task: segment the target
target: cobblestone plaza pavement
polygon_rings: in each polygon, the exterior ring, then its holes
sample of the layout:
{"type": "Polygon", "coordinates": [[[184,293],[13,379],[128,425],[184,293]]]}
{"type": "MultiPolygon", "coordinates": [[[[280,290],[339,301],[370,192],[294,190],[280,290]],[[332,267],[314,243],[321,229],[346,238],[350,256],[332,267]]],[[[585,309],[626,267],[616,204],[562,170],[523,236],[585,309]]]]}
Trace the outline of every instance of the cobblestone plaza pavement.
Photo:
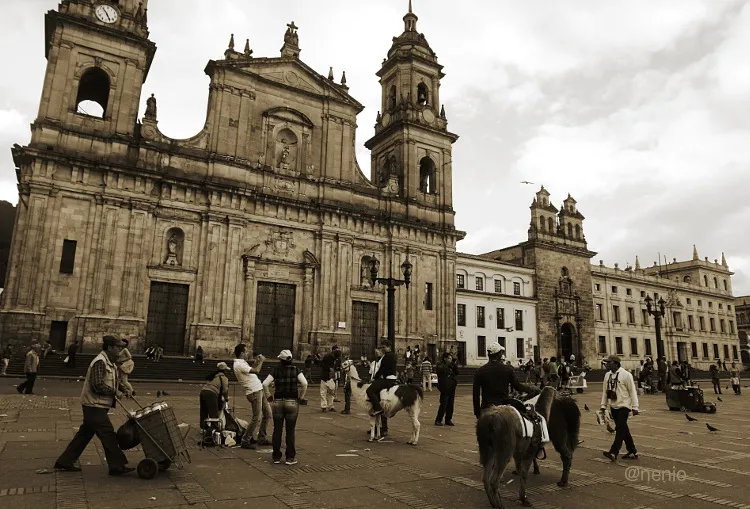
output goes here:
{"type": "MultiPolygon", "coordinates": [[[[120,478],[108,477],[101,444],[95,438],[81,459],[82,473],[37,473],[44,469],[49,470],[81,422],[81,409],[78,398],[81,382],[39,379],[33,396],[19,396],[12,386],[21,380],[0,378],[0,509],[155,508],[191,507],[195,509],[266,508],[352,508],[437,509],[489,507],[481,482],[469,387],[460,387],[456,402],[455,428],[433,426],[439,392],[427,393],[421,418],[422,430],[418,447],[407,446],[409,424],[403,414],[391,420],[389,437],[382,443],[369,444],[366,440],[367,417],[357,409],[351,416],[319,412],[316,386],[310,388],[309,406],[302,407],[297,429],[298,465],[272,465],[269,447],[254,451],[232,448],[202,450],[197,446],[198,386],[193,384],[135,384],[142,403],[157,401],[156,390],[167,390],[169,396],[161,398],[174,406],[179,420],[193,425],[188,439],[192,461],[184,470],[171,469],[146,482],[133,474],[120,478]]],[[[739,397],[724,393],[717,415],[691,414],[699,420],[689,423],[683,413],[667,411],[663,395],[641,397],[643,414],[629,420],[641,458],[633,463],[621,459],[614,465],[600,455],[613,439],[596,421],[600,386],[594,383],[586,393],[577,397],[583,415],[581,444],[574,458],[570,487],[562,490],[556,486],[562,464],[554,451],[541,465],[542,475],[530,476],[529,495],[535,508],[689,508],[750,507],[750,409],[746,400],[750,393],[739,397]],[[707,422],[721,431],[710,433],[705,426],[707,422]],[[585,402],[592,411],[582,409],[585,402]]],[[[517,507],[517,479],[506,472],[505,500],[507,507],[517,507]]],[[[248,417],[248,403],[241,397],[236,398],[238,416],[248,417]]],[[[139,448],[127,452],[132,467],[144,457],[139,448]]],[[[116,427],[124,418],[118,410],[111,416],[116,427]]]]}

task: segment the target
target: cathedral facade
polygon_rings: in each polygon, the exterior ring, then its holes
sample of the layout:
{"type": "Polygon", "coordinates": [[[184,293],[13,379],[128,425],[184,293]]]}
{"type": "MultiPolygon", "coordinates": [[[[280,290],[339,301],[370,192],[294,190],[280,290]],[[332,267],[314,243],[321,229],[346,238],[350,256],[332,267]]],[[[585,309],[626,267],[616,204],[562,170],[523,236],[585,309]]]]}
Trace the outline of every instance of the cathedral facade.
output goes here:
{"type": "Polygon", "coordinates": [[[410,10],[378,73],[383,92],[374,135],[366,144],[372,154],[372,180],[362,174],[355,157],[356,118],[364,107],[350,95],[345,80],[319,74],[301,61],[298,26],[289,23],[278,57],[255,57],[248,44],[240,51],[232,38],[222,58],[210,61],[204,70],[210,78],[207,115],[203,129],[190,139],[172,140],[160,132],[156,97],[149,96],[144,116],[138,120],[139,106],[156,47],[149,39],[147,0],[62,0],[58,10],[46,13],[46,72],[43,93],[29,145],[13,147],[20,194],[5,290],[0,303],[0,334],[18,343],[49,339],[57,349],[76,340],[97,345],[105,332],[117,332],[130,339],[133,351],[141,351],[149,344],[161,344],[167,354],[190,355],[200,344],[205,352],[226,356],[239,341],[249,343],[254,351],[268,356],[288,347],[298,359],[336,344],[354,357],[371,354],[376,342],[386,335],[385,289],[371,282],[370,265],[379,265],[379,277],[401,277],[400,265],[408,259],[413,267],[410,287],[396,290],[396,346],[436,343],[455,339],[455,245],[464,235],[453,224],[451,149],[458,136],[450,134],[438,91],[443,69],[423,35],[416,32],[417,17],[410,10]]]}

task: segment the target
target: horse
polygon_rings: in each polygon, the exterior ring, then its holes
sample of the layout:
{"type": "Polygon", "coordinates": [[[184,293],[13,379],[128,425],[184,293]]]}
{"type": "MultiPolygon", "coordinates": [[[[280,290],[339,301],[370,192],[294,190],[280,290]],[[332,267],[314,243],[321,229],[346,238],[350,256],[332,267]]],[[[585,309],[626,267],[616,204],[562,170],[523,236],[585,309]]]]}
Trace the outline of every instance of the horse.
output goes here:
{"type": "MultiPolygon", "coordinates": [[[[420,431],[420,423],[418,419],[423,399],[422,387],[404,384],[385,389],[380,392],[380,401],[383,412],[389,419],[403,409],[409,414],[412,424],[412,435],[407,443],[411,445],[417,445],[420,431]]],[[[352,394],[359,405],[368,412],[370,423],[370,442],[380,439],[380,415],[372,416],[372,405],[369,400],[366,393],[369,384],[364,384],[359,376],[356,366],[352,363],[345,370],[351,381],[357,383],[352,383],[352,394]]]]}
{"type": "MultiPolygon", "coordinates": [[[[536,461],[538,446],[532,444],[532,437],[526,437],[516,412],[512,407],[505,405],[491,407],[483,411],[477,423],[476,432],[480,455],[480,462],[484,468],[483,481],[490,504],[494,508],[504,508],[499,492],[499,482],[511,458],[514,457],[516,469],[520,476],[519,499],[524,506],[532,505],[525,494],[529,468],[533,462],[535,469],[535,473],[539,473],[536,461]]],[[[578,435],[580,427],[580,413],[574,399],[556,397],[556,391],[550,387],[545,387],[535,403],[535,410],[547,420],[549,437],[563,461],[563,474],[558,486],[567,486],[573,452],[578,444],[578,435]]]]}

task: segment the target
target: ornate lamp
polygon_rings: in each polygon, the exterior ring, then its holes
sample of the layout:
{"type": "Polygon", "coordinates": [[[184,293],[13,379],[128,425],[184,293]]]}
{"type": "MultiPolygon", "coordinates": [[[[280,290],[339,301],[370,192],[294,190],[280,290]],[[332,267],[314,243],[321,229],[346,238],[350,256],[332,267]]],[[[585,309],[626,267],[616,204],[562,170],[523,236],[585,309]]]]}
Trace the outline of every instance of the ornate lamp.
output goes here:
{"type": "Polygon", "coordinates": [[[401,269],[404,276],[404,283],[408,290],[409,287],[412,273],[413,265],[409,262],[408,258],[401,264],[401,269]]]}

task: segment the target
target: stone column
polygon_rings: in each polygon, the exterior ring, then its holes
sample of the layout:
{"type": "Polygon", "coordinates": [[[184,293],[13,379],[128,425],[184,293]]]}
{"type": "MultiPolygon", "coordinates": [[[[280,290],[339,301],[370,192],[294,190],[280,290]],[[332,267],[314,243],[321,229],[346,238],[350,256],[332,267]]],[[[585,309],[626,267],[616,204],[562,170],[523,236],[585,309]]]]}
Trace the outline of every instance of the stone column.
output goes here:
{"type": "Polygon", "coordinates": [[[309,343],[310,341],[309,333],[312,328],[313,302],[314,301],[313,286],[313,282],[314,268],[306,265],[304,269],[303,290],[302,328],[300,342],[303,343],[309,343]]]}
{"type": "Polygon", "coordinates": [[[243,257],[244,273],[244,296],[242,320],[242,343],[249,343],[249,348],[252,352],[254,330],[255,302],[255,261],[246,256],[243,257]]]}

